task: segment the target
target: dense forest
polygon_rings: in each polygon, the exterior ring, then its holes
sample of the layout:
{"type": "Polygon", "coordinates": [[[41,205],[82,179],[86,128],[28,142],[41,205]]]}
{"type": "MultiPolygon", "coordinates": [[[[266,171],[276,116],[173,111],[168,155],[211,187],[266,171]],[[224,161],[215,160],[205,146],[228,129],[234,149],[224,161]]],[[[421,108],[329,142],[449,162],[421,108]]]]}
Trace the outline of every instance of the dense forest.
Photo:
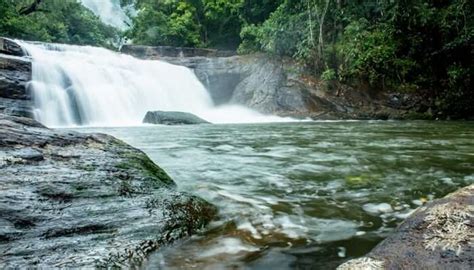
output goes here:
{"type": "Polygon", "coordinates": [[[433,101],[440,117],[447,116],[458,118],[474,115],[474,94],[471,86],[474,30],[473,2],[466,0],[421,0],[405,1],[383,0],[361,1],[331,0],[121,0],[122,6],[132,6],[135,11],[130,28],[122,32],[105,25],[91,12],[74,0],[61,1],[49,0],[0,0],[0,35],[33,40],[79,44],[87,44],[112,47],[119,38],[126,38],[135,44],[206,47],[237,51],[242,54],[264,52],[279,57],[290,57],[305,65],[308,71],[316,78],[329,81],[336,80],[346,84],[363,86],[380,91],[390,90],[399,92],[418,93],[433,101]]]}

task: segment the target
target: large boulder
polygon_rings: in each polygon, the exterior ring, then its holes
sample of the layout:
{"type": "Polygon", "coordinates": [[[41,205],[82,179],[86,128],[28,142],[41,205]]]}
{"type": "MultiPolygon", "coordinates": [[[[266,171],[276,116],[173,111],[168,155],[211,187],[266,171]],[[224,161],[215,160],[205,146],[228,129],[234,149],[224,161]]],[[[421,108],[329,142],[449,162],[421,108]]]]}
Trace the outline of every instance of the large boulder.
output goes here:
{"type": "Polygon", "coordinates": [[[209,124],[209,122],[193,114],[184,112],[168,111],[150,111],[144,116],[143,123],[155,124],[172,125],[186,125],[205,124],[209,124]]]}
{"type": "Polygon", "coordinates": [[[395,232],[377,246],[368,254],[362,258],[351,260],[338,267],[339,270],[380,269],[474,269],[474,226],[473,222],[474,212],[474,185],[470,185],[441,199],[433,201],[421,207],[413,214],[405,220],[395,232]]]}
{"type": "Polygon", "coordinates": [[[178,191],[172,179],[142,152],[108,135],[96,134],[83,134],[70,131],[53,131],[30,119],[0,115],[0,269],[46,268],[109,268],[118,267],[131,268],[139,265],[147,254],[175,240],[193,233],[208,223],[216,213],[215,208],[201,199],[178,191]]]}

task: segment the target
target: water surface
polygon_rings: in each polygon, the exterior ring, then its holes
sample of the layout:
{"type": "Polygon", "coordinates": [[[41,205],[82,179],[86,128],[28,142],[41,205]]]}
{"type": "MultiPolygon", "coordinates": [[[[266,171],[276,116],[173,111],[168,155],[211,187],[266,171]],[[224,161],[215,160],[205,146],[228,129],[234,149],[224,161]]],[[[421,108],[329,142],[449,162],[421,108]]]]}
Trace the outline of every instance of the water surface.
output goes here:
{"type": "Polygon", "coordinates": [[[152,159],[169,173],[181,190],[193,193],[215,204],[219,209],[219,218],[199,234],[152,255],[145,268],[182,269],[330,269],[350,258],[362,256],[389,234],[410,213],[425,202],[443,196],[456,189],[474,182],[474,124],[467,122],[418,122],[344,121],[338,122],[181,126],[153,126],[118,128],[91,128],[78,130],[109,133],[146,152],[152,159]]]}

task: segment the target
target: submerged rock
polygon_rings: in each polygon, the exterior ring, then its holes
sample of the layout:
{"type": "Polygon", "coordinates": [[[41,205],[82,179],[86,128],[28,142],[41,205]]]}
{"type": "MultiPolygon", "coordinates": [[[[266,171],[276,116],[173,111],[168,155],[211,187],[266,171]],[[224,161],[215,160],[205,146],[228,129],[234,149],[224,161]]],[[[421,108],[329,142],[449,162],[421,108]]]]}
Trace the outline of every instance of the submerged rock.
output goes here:
{"type": "Polygon", "coordinates": [[[441,199],[433,201],[419,208],[416,212],[406,219],[394,233],[378,245],[365,257],[348,261],[337,268],[341,270],[350,269],[474,269],[474,226],[473,222],[474,212],[474,185],[470,185],[441,199]]]}
{"type": "Polygon", "coordinates": [[[184,112],[166,111],[152,111],[147,113],[142,123],[156,124],[173,125],[184,125],[205,124],[209,124],[209,122],[193,114],[184,112]]]}
{"type": "Polygon", "coordinates": [[[105,267],[130,267],[138,265],[148,253],[198,230],[212,219],[216,211],[214,207],[199,198],[177,191],[171,178],[142,152],[108,135],[96,134],[82,134],[74,132],[49,130],[32,119],[0,115],[0,268],[82,268],[105,267]]]}

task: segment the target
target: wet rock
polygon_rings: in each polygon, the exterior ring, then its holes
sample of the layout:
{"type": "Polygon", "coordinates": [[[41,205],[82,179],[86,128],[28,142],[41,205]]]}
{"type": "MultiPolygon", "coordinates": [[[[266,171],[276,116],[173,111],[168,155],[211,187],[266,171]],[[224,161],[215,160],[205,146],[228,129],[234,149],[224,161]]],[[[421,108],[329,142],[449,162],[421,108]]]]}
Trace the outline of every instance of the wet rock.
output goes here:
{"type": "Polygon", "coordinates": [[[72,268],[119,267],[126,268],[139,266],[149,253],[180,238],[190,235],[208,223],[216,213],[215,208],[199,198],[177,191],[173,180],[142,152],[110,136],[99,134],[83,134],[67,131],[56,131],[48,129],[31,119],[0,115],[0,268],[72,268]]]}
{"type": "Polygon", "coordinates": [[[6,39],[0,37],[0,113],[16,116],[33,117],[33,109],[30,91],[27,86],[31,80],[32,70],[31,60],[26,57],[20,57],[25,55],[21,47],[12,40],[6,39]]]}
{"type": "Polygon", "coordinates": [[[142,123],[158,124],[169,125],[184,125],[205,124],[209,124],[209,122],[197,116],[190,113],[183,112],[165,111],[155,111],[151,112],[147,112],[147,113],[142,123]]]}
{"type": "Polygon", "coordinates": [[[32,118],[34,117],[33,106],[33,101],[31,100],[15,99],[1,98],[0,96],[0,113],[15,116],[32,118]]]}
{"type": "Polygon", "coordinates": [[[6,38],[0,37],[0,54],[4,54],[16,56],[25,56],[26,54],[25,52],[20,45],[19,45],[13,40],[6,38]]]}
{"type": "Polygon", "coordinates": [[[378,245],[365,257],[349,261],[337,268],[342,270],[349,269],[474,269],[474,226],[473,222],[474,212],[474,185],[470,185],[441,199],[435,200],[421,207],[403,222],[394,233],[378,245]]]}
{"type": "Polygon", "coordinates": [[[27,147],[28,148],[23,148],[17,151],[13,152],[14,157],[19,158],[26,160],[33,161],[40,161],[44,159],[43,154],[39,151],[35,149],[27,147]]]}
{"type": "Polygon", "coordinates": [[[224,57],[234,55],[237,53],[234,51],[224,51],[212,49],[198,48],[181,47],[161,46],[154,46],[132,45],[125,45],[120,49],[124,53],[131,54],[139,58],[149,59],[152,58],[158,59],[164,57],[224,57]]]}
{"type": "Polygon", "coordinates": [[[31,79],[31,61],[25,58],[6,55],[0,54],[0,98],[14,99],[19,100],[28,100],[32,98],[27,88],[27,84],[31,79]]]}

